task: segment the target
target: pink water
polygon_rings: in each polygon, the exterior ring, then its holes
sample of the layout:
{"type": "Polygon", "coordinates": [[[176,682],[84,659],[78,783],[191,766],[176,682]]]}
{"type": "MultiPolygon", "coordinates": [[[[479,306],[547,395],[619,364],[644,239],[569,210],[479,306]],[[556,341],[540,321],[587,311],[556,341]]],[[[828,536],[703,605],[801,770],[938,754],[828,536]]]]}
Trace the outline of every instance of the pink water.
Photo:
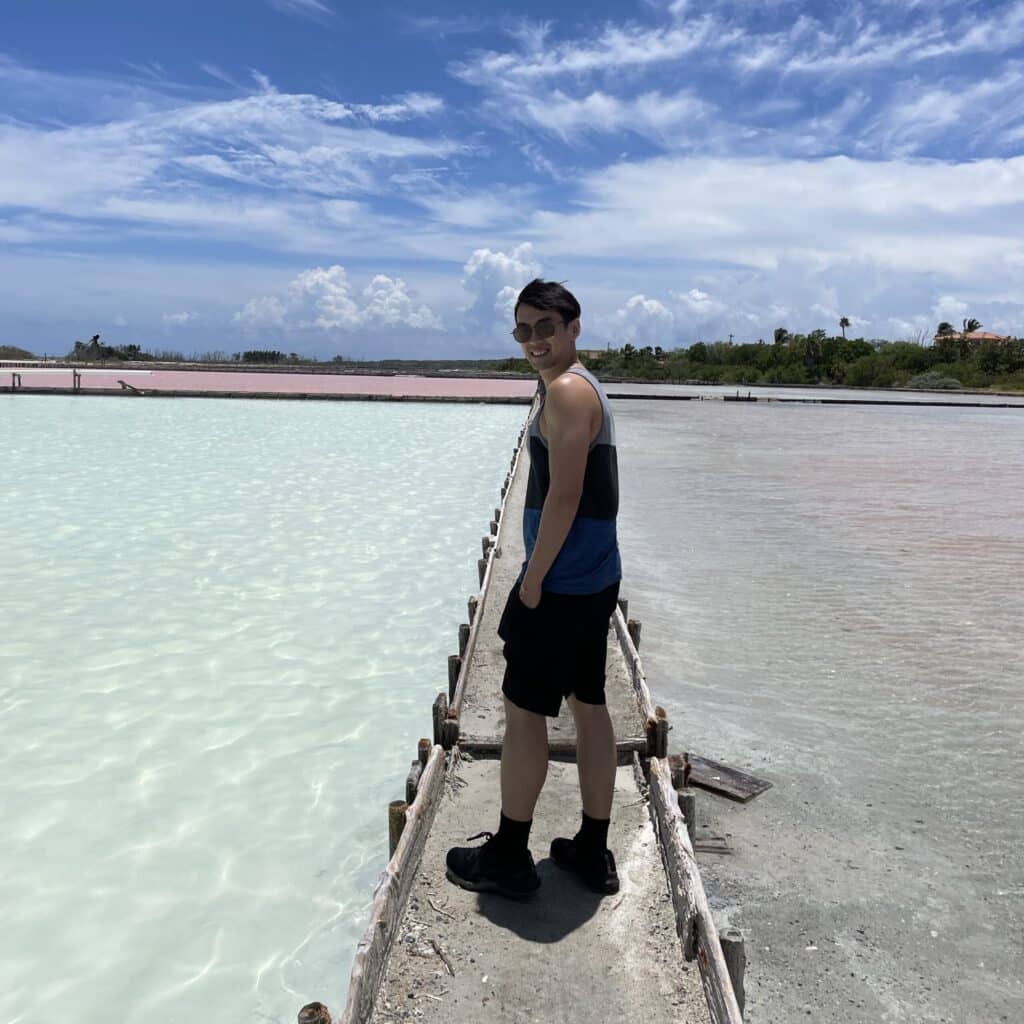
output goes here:
{"type": "MultiPolygon", "coordinates": [[[[119,379],[140,390],[334,395],[357,394],[420,397],[459,397],[482,398],[531,397],[536,389],[536,380],[444,378],[408,376],[386,376],[312,373],[174,370],[99,370],[80,370],[82,390],[119,389],[119,379]]],[[[17,369],[23,388],[72,388],[72,371],[68,368],[17,369]]]]}

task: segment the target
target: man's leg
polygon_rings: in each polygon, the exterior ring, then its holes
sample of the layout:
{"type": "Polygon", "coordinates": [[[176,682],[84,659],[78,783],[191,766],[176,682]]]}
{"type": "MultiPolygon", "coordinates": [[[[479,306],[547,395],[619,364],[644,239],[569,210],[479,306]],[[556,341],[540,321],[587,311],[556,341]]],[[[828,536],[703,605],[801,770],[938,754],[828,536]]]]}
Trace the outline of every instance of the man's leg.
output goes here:
{"type": "Polygon", "coordinates": [[[577,739],[577,763],[583,807],[581,826],[573,838],[555,837],[551,844],[551,858],[560,866],[577,872],[590,889],[603,895],[618,892],[619,884],[613,853],[607,846],[615,779],[617,769],[614,731],[606,705],[590,705],[579,701],[573,693],[568,699],[576,723],[577,739]]]}
{"type": "Polygon", "coordinates": [[[502,811],[508,818],[523,822],[531,820],[537,800],[546,779],[549,751],[546,719],[544,715],[520,708],[503,695],[505,710],[505,731],[502,745],[501,768],[501,789],[502,811]]]}
{"type": "Polygon", "coordinates": [[[577,737],[577,765],[583,809],[590,818],[609,819],[612,805],[617,764],[614,731],[606,705],[593,705],[578,701],[573,694],[567,698],[574,717],[577,737]]]}
{"type": "Polygon", "coordinates": [[[446,854],[447,878],[463,888],[478,891],[495,891],[511,898],[527,899],[540,888],[541,882],[528,847],[534,807],[546,777],[549,752],[545,716],[519,707],[503,694],[505,705],[505,726],[501,759],[501,812],[498,829],[482,847],[452,847],[446,854]]]}

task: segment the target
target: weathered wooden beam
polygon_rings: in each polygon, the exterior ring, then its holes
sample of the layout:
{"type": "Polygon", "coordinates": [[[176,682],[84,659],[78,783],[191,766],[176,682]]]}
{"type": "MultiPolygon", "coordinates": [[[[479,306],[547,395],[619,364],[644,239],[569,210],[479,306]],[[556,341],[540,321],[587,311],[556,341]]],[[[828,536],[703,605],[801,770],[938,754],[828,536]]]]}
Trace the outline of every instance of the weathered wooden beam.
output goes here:
{"type": "Polygon", "coordinates": [[[694,838],[696,823],[696,794],[694,790],[688,787],[676,790],[679,807],[685,821],[688,833],[692,842],[694,838]]]}
{"type": "Polygon", "coordinates": [[[393,856],[406,823],[406,812],[408,805],[406,801],[400,800],[389,801],[388,810],[389,844],[389,861],[393,856]]]}
{"type": "Polygon", "coordinates": [[[406,804],[410,804],[414,801],[423,766],[418,759],[413,761],[406,779],[405,796],[406,804]]]}
{"type": "Polygon", "coordinates": [[[634,646],[638,651],[641,631],[641,621],[630,618],[627,622],[627,629],[634,646]]]}
{"type": "Polygon", "coordinates": [[[743,933],[737,928],[730,927],[722,930],[720,934],[720,938],[722,949],[740,1013],[743,1013],[745,1005],[744,977],[746,961],[743,933]]]}
{"type": "Polygon", "coordinates": [[[634,691],[638,712],[646,723],[655,716],[655,710],[646,681],[640,658],[626,627],[626,619],[621,608],[623,601],[619,600],[620,608],[613,615],[612,619],[619,644],[623,654],[634,691]]]}
{"type": "Polygon", "coordinates": [[[463,661],[461,655],[450,655],[448,659],[448,676],[449,688],[448,692],[449,702],[454,701],[455,692],[463,661]]]}
{"type": "Polygon", "coordinates": [[[435,745],[431,750],[420,784],[417,798],[405,813],[405,824],[396,848],[374,890],[369,922],[355,952],[345,1008],[337,1024],[366,1024],[370,1019],[388,955],[397,933],[415,874],[421,860],[427,837],[439,804],[444,782],[446,758],[442,747],[435,745]]]}
{"type": "Polygon", "coordinates": [[[683,764],[683,758],[688,756],[690,768],[689,784],[718,793],[740,802],[746,802],[771,787],[771,782],[730,766],[691,753],[687,755],[669,755],[669,761],[673,768],[683,764]]]}
{"type": "Polygon", "coordinates": [[[445,750],[450,750],[458,743],[460,728],[457,708],[449,707],[447,711],[445,719],[442,724],[441,742],[445,750]]]}
{"type": "Polygon", "coordinates": [[[447,695],[439,692],[432,706],[433,734],[433,741],[436,745],[442,743],[443,728],[442,727],[448,712],[448,700],[447,695]]]}
{"type": "Polygon", "coordinates": [[[742,1024],[742,1019],[716,928],[712,917],[688,832],[671,783],[671,774],[666,760],[652,756],[649,761],[649,796],[662,857],[666,868],[678,932],[686,959],[697,960],[712,1024],[742,1024]]]}
{"type": "MultiPolygon", "coordinates": [[[[470,754],[473,758],[488,759],[500,758],[502,750],[501,740],[487,739],[470,735],[460,734],[457,741],[460,749],[470,754]]],[[[627,765],[631,763],[634,752],[643,757],[647,757],[647,741],[645,737],[638,737],[631,739],[616,739],[616,751],[617,765],[627,765]]],[[[548,746],[549,761],[576,762],[577,745],[575,740],[561,739],[551,739],[548,746]]]]}
{"type": "Polygon", "coordinates": [[[322,1002],[313,1002],[303,1007],[299,1012],[297,1020],[297,1024],[332,1024],[332,1020],[329,1009],[322,1002]]]}
{"type": "Polygon", "coordinates": [[[663,758],[667,757],[669,724],[665,710],[660,705],[655,707],[654,714],[648,717],[647,722],[648,751],[650,756],[655,756],[663,758]]]}

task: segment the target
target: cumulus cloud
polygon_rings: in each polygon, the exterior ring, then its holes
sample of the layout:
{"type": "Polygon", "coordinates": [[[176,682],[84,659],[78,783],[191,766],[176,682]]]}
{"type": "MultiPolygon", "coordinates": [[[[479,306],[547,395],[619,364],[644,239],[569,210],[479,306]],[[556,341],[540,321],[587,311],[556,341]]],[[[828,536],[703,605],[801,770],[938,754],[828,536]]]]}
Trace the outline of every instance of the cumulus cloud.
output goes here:
{"type": "Polygon", "coordinates": [[[524,242],[507,253],[486,248],[475,250],[463,267],[462,286],[471,296],[470,303],[462,311],[467,322],[482,327],[488,327],[495,331],[505,329],[502,324],[511,322],[515,299],[524,286],[532,279],[540,275],[542,267],[535,255],[532,243],[524,242]]]}
{"type": "Polygon", "coordinates": [[[277,329],[315,330],[323,332],[371,330],[400,326],[420,330],[439,330],[443,324],[426,304],[417,305],[403,279],[377,274],[360,292],[353,289],[344,266],[333,265],[328,267],[314,267],[300,273],[289,284],[284,294],[255,297],[232,317],[235,323],[248,330],[277,329]]]}
{"type": "Polygon", "coordinates": [[[180,312],[163,314],[162,321],[165,327],[179,327],[184,326],[196,320],[198,316],[196,313],[185,311],[180,312]]]}
{"type": "Polygon", "coordinates": [[[611,319],[610,327],[615,337],[615,344],[622,345],[628,343],[638,347],[659,345],[664,348],[672,348],[675,335],[675,318],[672,312],[662,303],[656,299],[648,298],[642,294],[636,294],[627,300],[624,306],[617,310],[611,319]]]}

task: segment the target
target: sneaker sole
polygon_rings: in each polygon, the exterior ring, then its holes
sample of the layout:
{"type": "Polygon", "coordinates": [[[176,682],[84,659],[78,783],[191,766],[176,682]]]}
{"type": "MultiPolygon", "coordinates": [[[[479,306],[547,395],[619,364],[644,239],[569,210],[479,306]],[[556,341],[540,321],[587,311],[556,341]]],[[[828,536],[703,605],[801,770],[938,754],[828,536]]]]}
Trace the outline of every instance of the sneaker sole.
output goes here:
{"type": "Polygon", "coordinates": [[[449,867],[445,870],[447,878],[461,888],[476,892],[494,892],[507,898],[522,901],[532,899],[540,889],[540,883],[534,889],[525,891],[509,888],[489,879],[482,879],[478,882],[474,882],[464,879],[458,875],[449,867]]]}

